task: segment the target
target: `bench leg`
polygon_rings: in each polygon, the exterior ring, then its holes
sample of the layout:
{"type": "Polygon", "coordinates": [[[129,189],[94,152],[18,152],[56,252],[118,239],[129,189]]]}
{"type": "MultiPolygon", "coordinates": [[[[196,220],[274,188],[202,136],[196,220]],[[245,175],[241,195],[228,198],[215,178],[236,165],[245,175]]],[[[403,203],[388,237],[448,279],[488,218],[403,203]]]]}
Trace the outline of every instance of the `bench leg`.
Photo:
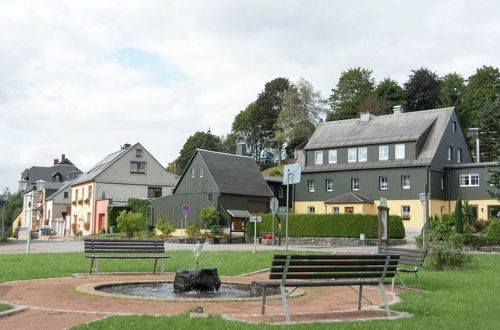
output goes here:
{"type": "Polygon", "coordinates": [[[419,280],[417,272],[415,272],[416,279],[419,289],[421,289],[421,285],[419,280]]]}
{"type": "Polygon", "coordinates": [[[362,292],[362,285],[359,286],[358,297],[358,310],[361,310],[361,306],[362,292]]]}
{"type": "Polygon", "coordinates": [[[96,267],[96,274],[99,274],[99,259],[96,259],[95,263],[96,267]]]}
{"type": "Polygon", "coordinates": [[[91,262],[89,272],[90,275],[92,272],[94,262],[94,258],[91,258],[91,262]]]}
{"type": "Polygon", "coordinates": [[[155,258],[154,266],[153,271],[153,273],[156,273],[157,264],[157,260],[159,259],[155,258]]]}
{"type": "Polygon", "coordinates": [[[290,322],[290,317],[288,308],[288,304],[286,291],[284,286],[280,285],[281,298],[282,298],[283,305],[286,322],[290,322]]]}
{"type": "Polygon", "coordinates": [[[266,296],[267,292],[266,291],[266,287],[262,287],[262,297],[261,314],[263,315],[265,314],[266,304],[266,296]]]}
{"type": "Polygon", "coordinates": [[[163,273],[164,271],[164,261],[163,257],[160,261],[160,272],[163,273]]]}
{"type": "Polygon", "coordinates": [[[382,295],[385,307],[388,318],[389,317],[391,316],[389,307],[385,290],[383,283],[380,283],[379,286],[380,286],[380,290],[382,295]]]}
{"type": "Polygon", "coordinates": [[[393,293],[394,289],[395,281],[395,275],[392,279],[391,289],[391,293],[393,293]]]}

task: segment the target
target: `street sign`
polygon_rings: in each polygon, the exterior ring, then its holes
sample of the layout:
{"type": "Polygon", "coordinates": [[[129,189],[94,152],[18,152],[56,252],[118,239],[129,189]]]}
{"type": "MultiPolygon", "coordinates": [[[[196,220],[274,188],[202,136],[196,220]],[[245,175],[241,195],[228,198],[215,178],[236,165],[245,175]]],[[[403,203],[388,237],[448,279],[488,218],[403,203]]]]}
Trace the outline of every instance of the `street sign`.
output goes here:
{"type": "Polygon", "coordinates": [[[183,204],[181,208],[182,212],[185,214],[186,214],[190,213],[191,209],[190,205],[188,204],[183,204]]]}
{"type": "Polygon", "coordinates": [[[279,210],[280,216],[286,216],[287,208],[285,207],[280,207],[279,210]]]}
{"type": "Polygon", "coordinates": [[[250,222],[262,222],[262,217],[260,216],[251,216],[249,219],[250,222]]]}
{"type": "Polygon", "coordinates": [[[283,185],[299,183],[301,178],[301,163],[296,163],[292,164],[286,165],[284,166],[283,181],[283,185]]]}
{"type": "Polygon", "coordinates": [[[276,213],[278,209],[279,205],[279,202],[277,198],[273,197],[272,199],[271,197],[270,203],[270,207],[271,213],[276,213]]]}

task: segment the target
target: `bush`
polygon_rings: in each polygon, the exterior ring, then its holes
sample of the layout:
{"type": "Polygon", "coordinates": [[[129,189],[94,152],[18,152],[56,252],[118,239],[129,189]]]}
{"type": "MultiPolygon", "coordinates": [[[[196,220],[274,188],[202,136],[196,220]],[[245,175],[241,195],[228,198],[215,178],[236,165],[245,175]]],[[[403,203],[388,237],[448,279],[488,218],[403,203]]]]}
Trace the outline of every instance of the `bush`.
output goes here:
{"type": "MultiPolygon", "coordinates": [[[[108,227],[117,226],[117,219],[120,214],[121,211],[130,211],[131,209],[127,206],[109,206],[108,209],[108,227]]],[[[109,228],[108,228],[108,232],[109,232],[109,228]]]]}
{"type": "Polygon", "coordinates": [[[488,223],[487,221],[483,220],[474,220],[472,223],[472,227],[474,228],[475,232],[479,233],[483,232],[486,227],[487,227],[488,223]]]}
{"type": "Polygon", "coordinates": [[[190,237],[195,237],[199,236],[200,232],[200,229],[198,224],[194,224],[187,226],[186,230],[186,234],[190,237]]]}
{"type": "MultiPolygon", "coordinates": [[[[377,238],[378,222],[377,215],[361,214],[289,214],[289,237],[343,237],[358,238],[360,233],[364,233],[367,238],[377,238]]],[[[391,215],[389,218],[389,238],[405,238],[405,231],[403,223],[400,216],[395,216],[391,215]]],[[[262,222],[257,224],[257,234],[272,232],[272,214],[261,214],[262,218],[262,222]]],[[[254,225],[246,227],[246,236],[254,236],[254,225]]],[[[285,226],[285,218],[281,219],[282,227],[282,233],[284,236],[285,226]]],[[[278,229],[278,221],[275,217],[275,233],[278,229]]]]}
{"type": "Polygon", "coordinates": [[[447,270],[460,269],[465,267],[472,262],[472,255],[464,253],[461,249],[461,247],[455,245],[452,240],[445,240],[447,241],[432,242],[430,250],[425,260],[424,266],[429,269],[436,270],[447,270]]]}
{"type": "Polygon", "coordinates": [[[492,240],[485,236],[481,235],[474,235],[469,233],[463,235],[463,244],[467,246],[471,246],[476,249],[478,249],[482,247],[487,246],[495,245],[496,243],[492,240]]]}
{"type": "Polygon", "coordinates": [[[150,209],[149,200],[145,199],[133,198],[129,198],[127,204],[127,205],[133,213],[141,213],[144,217],[149,218],[150,216],[150,209]]]}
{"type": "Polygon", "coordinates": [[[117,219],[117,226],[119,230],[125,233],[127,237],[133,237],[137,233],[143,231],[146,225],[147,219],[140,213],[133,213],[130,211],[121,211],[117,219]]]}
{"type": "Polygon", "coordinates": [[[210,228],[211,225],[216,225],[220,224],[221,215],[220,213],[215,207],[211,206],[207,206],[200,211],[200,215],[199,217],[201,220],[203,224],[206,229],[210,228]]]}
{"type": "Polygon", "coordinates": [[[490,219],[487,231],[487,238],[498,243],[500,243],[500,219],[490,219]]]}
{"type": "Polygon", "coordinates": [[[160,218],[159,217],[156,224],[156,228],[161,231],[164,235],[167,235],[171,233],[175,230],[174,227],[171,222],[167,220],[165,221],[164,221],[160,218]]]}
{"type": "Polygon", "coordinates": [[[447,214],[442,214],[441,218],[441,222],[446,225],[450,227],[450,228],[453,227],[455,219],[455,217],[454,213],[449,213],[447,214]]]}

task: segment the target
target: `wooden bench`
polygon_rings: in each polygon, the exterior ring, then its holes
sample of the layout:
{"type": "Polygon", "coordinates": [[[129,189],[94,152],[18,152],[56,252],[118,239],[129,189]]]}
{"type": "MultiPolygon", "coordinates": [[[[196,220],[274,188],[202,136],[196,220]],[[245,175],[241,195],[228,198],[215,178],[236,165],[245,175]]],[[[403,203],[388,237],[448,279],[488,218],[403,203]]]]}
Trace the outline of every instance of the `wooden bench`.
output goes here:
{"type": "Polygon", "coordinates": [[[163,240],[131,239],[85,239],[84,244],[84,253],[90,253],[90,255],[86,255],[86,258],[91,258],[89,273],[92,273],[95,259],[95,272],[99,274],[99,259],[154,259],[153,273],[157,272],[156,271],[158,259],[160,259],[160,269],[162,273],[164,269],[163,260],[171,257],[170,256],[160,255],[165,252],[163,240]],[[126,254],[143,254],[141,255],[124,255],[126,254]],[[143,255],[147,253],[149,255],[143,255]],[[101,254],[106,253],[106,255],[101,254]]]}
{"type": "Polygon", "coordinates": [[[418,276],[418,270],[422,265],[424,261],[427,251],[420,249],[409,249],[389,247],[380,247],[380,253],[393,255],[400,255],[398,266],[396,270],[396,276],[393,277],[391,289],[392,291],[394,288],[394,282],[396,277],[398,277],[405,287],[406,285],[402,279],[398,274],[398,272],[405,273],[415,273],[417,283],[419,288],[421,289],[421,285],[418,276]]]}
{"type": "Polygon", "coordinates": [[[266,301],[266,289],[272,287],[279,287],[286,321],[290,321],[287,296],[299,287],[346,286],[359,286],[358,292],[358,310],[361,309],[362,288],[364,285],[379,286],[383,299],[387,315],[390,316],[390,312],[385,291],[384,284],[391,284],[385,279],[394,277],[399,256],[395,255],[274,255],[269,277],[270,281],[255,281],[255,285],[262,287],[262,302],[261,313],[265,315],[266,301]],[[292,291],[286,294],[285,287],[294,287],[292,291]]]}

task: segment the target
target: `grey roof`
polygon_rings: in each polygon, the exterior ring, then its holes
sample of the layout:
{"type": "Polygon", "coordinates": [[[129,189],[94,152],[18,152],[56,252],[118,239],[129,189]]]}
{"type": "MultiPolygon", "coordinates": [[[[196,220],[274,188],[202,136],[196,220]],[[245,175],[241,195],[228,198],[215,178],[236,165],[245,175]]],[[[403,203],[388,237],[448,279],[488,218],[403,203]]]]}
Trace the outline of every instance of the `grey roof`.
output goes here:
{"type": "Polygon", "coordinates": [[[117,151],[108,155],[94,166],[93,168],[86,173],[80,176],[73,184],[78,184],[87,182],[93,180],[111,165],[125,153],[132,148],[133,148],[139,144],[137,142],[135,145],[124,148],[117,151]]]}
{"type": "Polygon", "coordinates": [[[283,181],[283,177],[273,176],[263,176],[265,180],[265,181],[270,182],[282,183],[283,181]]]}
{"type": "Polygon", "coordinates": [[[228,209],[227,211],[232,217],[237,218],[248,218],[252,216],[247,210],[230,210],[228,209]]]}
{"type": "Polygon", "coordinates": [[[53,200],[56,196],[62,192],[67,188],[73,184],[78,178],[77,176],[77,178],[70,180],[65,181],[61,187],[56,191],[49,195],[48,196],[46,199],[47,200],[53,200]]]}
{"type": "Polygon", "coordinates": [[[356,203],[373,203],[373,201],[359,194],[352,192],[350,192],[339,196],[337,196],[326,201],[325,200],[325,204],[335,204],[356,203]]]}
{"type": "Polygon", "coordinates": [[[459,168],[474,168],[487,167],[485,168],[494,167],[498,167],[500,166],[500,162],[482,162],[480,163],[466,163],[450,165],[447,165],[446,168],[452,168],[450,169],[459,168]]]}
{"type": "Polygon", "coordinates": [[[257,167],[254,159],[250,157],[198,149],[198,152],[219,189],[220,193],[229,194],[259,196],[272,197],[273,194],[257,167]]]}
{"type": "MultiPolygon", "coordinates": [[[[438,147],[448,122],[454,111],[454,107],[444,108],[378,116],[374,116],[369,120],[363,121],[359,118],[346,120],[332,121],[320,124],[303,150],[310,150],[364,145],[416,141],[421,137],[425,136],[424,133],[429,132],[417,159],[388,162],[372,162],[349,164],[349,168],[367,168],[383,166],[395,167],[400,166],[425,165],[430,164],[438,147]]],[[[306,168],[313,170],[313,165],[306,168]]],[[[341,168],[341,164],[333,166],[341,168]]],[[[330,169],[328,164],[324,169],[330,169]]]]}
{"type": "Polygon", "coordinates": [[[36,181],[42,180],[46,182],[46,188],[50,187],[52,189],[58,189],[66,180],[70,180],[82,173],[82,171],[75,166],[68,160],[69,164],[63,163],[65,164],[60,163],[56,165],[48,167],[38,166],[34,166],[28,169],[25,169],[21,175],[21,179],[28,181],[26,192],[31,190],[36,181]],[[62,181],[55,181],[55,173],[60,173],[62,181]],[[57,185],[49,185],[53,183],[57,185]]]}

